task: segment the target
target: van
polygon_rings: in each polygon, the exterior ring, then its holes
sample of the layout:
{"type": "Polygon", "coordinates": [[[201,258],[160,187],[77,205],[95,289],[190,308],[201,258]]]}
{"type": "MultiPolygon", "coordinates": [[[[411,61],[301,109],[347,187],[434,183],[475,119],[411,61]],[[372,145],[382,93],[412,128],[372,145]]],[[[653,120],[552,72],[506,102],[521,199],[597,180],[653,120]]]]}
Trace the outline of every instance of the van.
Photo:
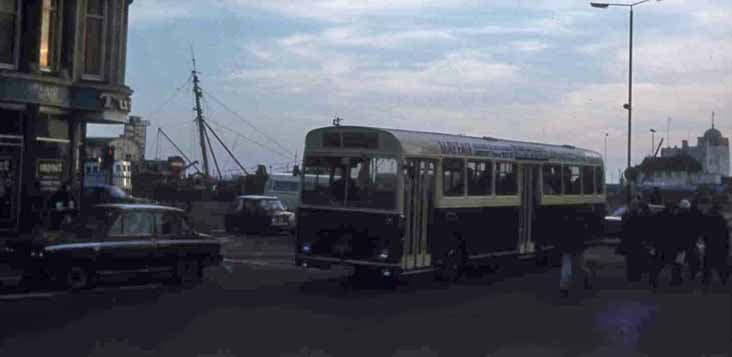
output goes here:
{"type": "Polygon", "coordinates": [[[299,206],[300,176],[294,176],[291,174],[271,174],[266,182],[264,190],[264,195],[277,197],[288,210],[293,211],[299,206]]]}

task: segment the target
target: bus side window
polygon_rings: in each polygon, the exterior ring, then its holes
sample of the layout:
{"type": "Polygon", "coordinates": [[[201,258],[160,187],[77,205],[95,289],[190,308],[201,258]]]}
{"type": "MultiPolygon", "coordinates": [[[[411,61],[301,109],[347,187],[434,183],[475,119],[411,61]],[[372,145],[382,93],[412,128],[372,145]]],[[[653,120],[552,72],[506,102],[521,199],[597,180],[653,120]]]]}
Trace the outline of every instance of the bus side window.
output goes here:
{"type": "Polygon", "coordinates": [[[509,162],[501,162],[496,164],[496,195],[502,196],[515,195],[518,193],[518,187],[516,171],[516,164],[509,162]]]}
{"type": "Polygon", "coordinates": [[[562,191],[561,165],[544,165],[542,175],[543,173],[543,195],[561,195],[562,191]]]}
{"type": "Polygon", "coordinates": [[[564,194],[571,195],[579,195],[581,192],[580,169],[579,166],[563,166],[564,194]]]}
{"type": "Polygon", "coordinates": [[[604,192],[604,174],[603,167],[599,166],[595,168],[595,174],[596,190],[597,194],[603,194],[604,192]]]}
{"type": "Polygon", "coordinates": [[[491,195],[493,191],[492,186],[493,175],[492,173],[493,169],[491,161],[468,161],[468,195],[475,196],[486,196],[491,195]]]}
{"type": "Polygon", "coordinates": [[[594,194],[595,190],[594,168],[591,166],[582,166],[582,182],[583,188],[582,190],[584,195],[590,195],[594,194]]]}
{"type": "Polygon", "coordinates": [[[464,175],[465,167],[463,159],[444,159],[442,163],[443,169],[443,191],[445,196],[462,196],[464,193],[464,175]]]}

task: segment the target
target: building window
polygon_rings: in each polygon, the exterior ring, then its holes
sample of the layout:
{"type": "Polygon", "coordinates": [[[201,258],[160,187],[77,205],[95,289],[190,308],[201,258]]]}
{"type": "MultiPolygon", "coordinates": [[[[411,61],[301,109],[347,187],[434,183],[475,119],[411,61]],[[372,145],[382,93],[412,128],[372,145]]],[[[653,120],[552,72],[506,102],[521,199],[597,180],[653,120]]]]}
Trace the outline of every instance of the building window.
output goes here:
{"type": "Polygon", "coordinates": [[[18,0],[0,0],[0,68],[15,68],[17,57],[19,36],[20,8],[18,0]]]}
{"type": "Polygon", "coordinates": [[[487,196],[492,194],[493,178],[493,171],[492,162],[488,161],[468,161],[467,175],[468,179],[468,195],[475,196],[487,196]]]}
{"type": "Polygon", "coordinates": [[[41,27],[40,56],[39,64],[42,71],[52,71],[55,63],[55,50],[57,46],[58,22],[58,0],[43,0],[42,6],[41,27]]]}
{"type": "Polygon", "coordinates": [[[502,162],[500,163],[496,163],[496,195],[502,196],[513,195],[517,195],[518,191],[518,187],[516,171],[516,164],[509,162],[502,162]]]}
{"type": "Polygon", "coordinates": [[[543,195],[562,195],[561,165],[544,165],[542,174],[543,176],[543,195]]]}
{"type": "Polygon", "coordinates": [[[579,166],[564,166],[563,168],[564,194],[569,195],[577,195],[581,194],[580,168],[579,166]]]}
{"type": "Polygon", "coordinates": [[[464,161],[461,159],[443,159],[443,180],[444,196],[463,196],[465,191],[464,188],[464,161]]]}
{"type": "Polygon", "coordinates": [[[84,73],[86,78],[95,79],[102,79],[103,75],[104,57],[104,43],[106,19],[106,0],[87,0],[85,24],[85,34],[84,73]]]}

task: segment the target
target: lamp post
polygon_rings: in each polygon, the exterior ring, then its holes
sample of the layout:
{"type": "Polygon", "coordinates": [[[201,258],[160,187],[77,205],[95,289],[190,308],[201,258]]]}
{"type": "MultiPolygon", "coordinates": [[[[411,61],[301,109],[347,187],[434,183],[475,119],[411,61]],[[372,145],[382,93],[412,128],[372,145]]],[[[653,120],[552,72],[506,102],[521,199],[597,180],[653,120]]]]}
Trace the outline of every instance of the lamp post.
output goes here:
{"type": "Polygon", "coordinates": [[[605,133],[604,144],[604,158],[605,164],[607,167],[607,145],[608,133],[605,133]]]}
{"type": "Polygon", "coordinates": [[[655,136],[656,130],[652,128],[653,129],[650,129],[652,139],[651,143],[651,156],[654,156],[655,144],[655,136]]]}
{"type": "MultiPolygon", "coordinates": [[[[628,85],[628,102],[622,106],[628,111],[628,120],[627,165],[626,171],[629,171],[631,164],[631,139],[632,117],[632,61],[633,39],[633,8],[651,0],[643,0],[630,4],[612,3],[592,2],[589,4],[593,7],[598,8],[606,8],[613,6],[627,7],[630,9],[629,14],[629,62],[628,85]]],[[[631,180],[626,179],[626,203],[629,208],[631,201],[630,182],[631,180]]]]}

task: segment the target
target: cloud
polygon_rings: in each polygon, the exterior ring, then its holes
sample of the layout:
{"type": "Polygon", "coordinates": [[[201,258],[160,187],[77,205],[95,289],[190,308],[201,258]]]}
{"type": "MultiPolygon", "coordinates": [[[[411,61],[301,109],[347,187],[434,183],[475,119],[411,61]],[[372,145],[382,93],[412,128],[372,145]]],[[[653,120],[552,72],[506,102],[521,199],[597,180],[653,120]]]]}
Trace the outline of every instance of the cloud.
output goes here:
{"type": "Polygon", "coordinates": [[[446,31],[430,29],[418,30],[386,31],[378,33],[374,31],[354,26],[349,26],[345,27],[339,27],[329,28],[321,32],[313,34],[306,34],[298,33],[279,40],[280,44],[288,47],[308,45],[312,45],[342,47],[397,48],[405,46],[417,46],[422,44],[454,40],[454,36],[446,31]]]}
{"type": "MultiPolygon", "coordinates": [[[[692,36],[680,38],[661,39],[640,45],[637,49],[637,63],[645,71],[650,72],[657,77],[672,78],[676,75],[692,75],[697,77],[701,74],[711,72],[720,74],[732,72],[732,43],[727,39],[711,39],[701,36],[692,36]]],[[[627,54],[616,53],[619,61],[623,56],[627,62],[627,54]]]]}
{"type": "Polygon", "coordinates": [[[257,9],[271,12],[290,17],[315,19],[331,23],[338,23],[351,22],[355,19],[372,16],[396,16],[420,10],[451,9],[478,3],[478,0],[402,0],[398,1],[384,0],[353,1],[349,0],[311,0],[307,1],[275,0],[266,1],[256,0],[223,0],[221,5],[241,11],[248,9],[257,9]]]}
{"type": "Polygon", "coordinates": [[[184,18],[189,18],[201,15],[201,10],[205,10],[198,2],[190,1],[160,0],[145,0],[134,2],[130,7],[130,22],[132,26],[149,24],[166,23],[184,18]]]}
{"type": "Polygon", "coordinates": [[[511,43],[512,47],[516,50],[524,52],[539,52],[544,50],[550,47],[548,43],[532,40],[527,40],[525,41],[515,41],[511,43]]]}
{"type": "Polygon", "coordinates": [[[247,82],[261,90],[288,93],[303,93],[316,92],[339,96],[392,95],[417,96],[431,96],[455,93],[485,93],[493,90],[500,82],[509,80],[517,74],[519,68],[514,65],[497,62],[488,55],[476,50],[467,50],[448,54],[439,59],[426,63],[406,66],[370,68],[357,60],[322,58],[316,67],[300,69],[249,69],[237,71],[232,75],[232,79],[247,82]]]}

